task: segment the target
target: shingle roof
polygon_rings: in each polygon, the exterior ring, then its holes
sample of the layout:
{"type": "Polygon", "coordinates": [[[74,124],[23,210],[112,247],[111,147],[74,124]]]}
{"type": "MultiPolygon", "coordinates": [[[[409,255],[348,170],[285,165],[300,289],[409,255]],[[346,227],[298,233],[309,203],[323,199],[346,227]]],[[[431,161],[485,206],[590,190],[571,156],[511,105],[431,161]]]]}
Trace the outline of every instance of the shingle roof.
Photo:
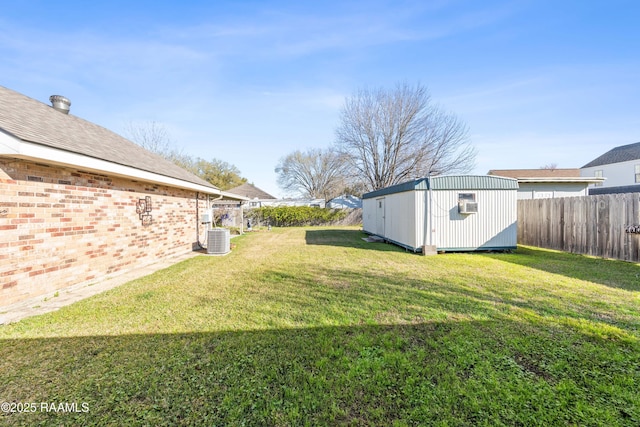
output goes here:
{"type": "Polygon", "coordinates": [[[260,200],[271,199],[277,199],[273,196],[253,185],[248,183],[243,184],[231,189],[226,192],[246,197],[250,199],[254,199],[256,198],[260,200]]]}
{"type": "Polygon", "coordinates": [[[583,166],[582,168],[592,167],[635,160],[640,159],[640,142],[616,147],[583,166]]]}
{"type": "Polygon", "coordinates": [[[50,106],[4,87],[0,85],[0,129],[22,140],[119,164],[215,189],[213,185],[156,154],[145,149],[119,135],[100,126],[70,114],[61,113],[50,106]]]}
{"type": "Polygon", "coordinates": [[[500,170],[489,170],[488,175],[500,176],[514,178],[518,179],[523,178],[571,178],[580,177],[580,170],[577,168],[564,168],[562,169],[522,169],[500,170]]]}

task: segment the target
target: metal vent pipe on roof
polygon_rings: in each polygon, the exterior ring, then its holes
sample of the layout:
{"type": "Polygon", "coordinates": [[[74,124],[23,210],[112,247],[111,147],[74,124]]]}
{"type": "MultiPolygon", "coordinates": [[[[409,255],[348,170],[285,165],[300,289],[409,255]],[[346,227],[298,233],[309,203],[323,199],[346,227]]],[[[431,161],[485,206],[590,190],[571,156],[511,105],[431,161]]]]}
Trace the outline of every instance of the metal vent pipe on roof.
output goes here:
{"type": "Polygon", "coordinates": [[[70,114],[69,113],[71,102],[66,97],[59,95],[52,95],[49,99],[52,104],[52,107],[56,110],[66,114],[70,114]]]}

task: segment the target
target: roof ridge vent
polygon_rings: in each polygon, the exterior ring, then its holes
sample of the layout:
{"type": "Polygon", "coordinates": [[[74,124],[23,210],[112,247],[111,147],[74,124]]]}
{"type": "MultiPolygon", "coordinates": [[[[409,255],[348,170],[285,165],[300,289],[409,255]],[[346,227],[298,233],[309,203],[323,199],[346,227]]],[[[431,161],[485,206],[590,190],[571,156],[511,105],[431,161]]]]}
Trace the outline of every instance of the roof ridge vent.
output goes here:
{"type": "Polygon", "coordinates": [[[52,95],[49,99],[52,104],[52,107],[56,110],[61,112],[65,114],[69,114],[70,107],[71,103],[68,98],[60,95],[52,95]]]}

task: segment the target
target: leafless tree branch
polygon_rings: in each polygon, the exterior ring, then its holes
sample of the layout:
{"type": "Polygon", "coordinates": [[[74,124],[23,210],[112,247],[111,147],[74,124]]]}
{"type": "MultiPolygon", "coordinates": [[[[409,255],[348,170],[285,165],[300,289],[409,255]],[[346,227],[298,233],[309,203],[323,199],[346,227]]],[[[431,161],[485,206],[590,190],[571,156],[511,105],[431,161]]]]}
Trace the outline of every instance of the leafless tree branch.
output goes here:
{"type": "Polygon", "coordinates": [[[433,104],[426,88],[420,85],[399,84],[392,90],[378,89],[374,90],[362,89],[347,99],[341,113],[340,123],[336,131],[336,145],[340,153],[348,160],[355,175],[359,176],[369,190],[379,189],[421,176],[451,173],[468,173],[474,166],[476,151],[470,144],[467,126],[454,115],[433,104]]]}
{"type": "Polygon", "coordinates": [[[328,200],[340,194],[345,186],[345,160],[339,153],[331,150],[310,149],[304,152],[297,150],[282,158],[275,169],[278,174],[278,183],[281,188],[290,193],[295,193],[314,198],[322,198],[328,200]]]}

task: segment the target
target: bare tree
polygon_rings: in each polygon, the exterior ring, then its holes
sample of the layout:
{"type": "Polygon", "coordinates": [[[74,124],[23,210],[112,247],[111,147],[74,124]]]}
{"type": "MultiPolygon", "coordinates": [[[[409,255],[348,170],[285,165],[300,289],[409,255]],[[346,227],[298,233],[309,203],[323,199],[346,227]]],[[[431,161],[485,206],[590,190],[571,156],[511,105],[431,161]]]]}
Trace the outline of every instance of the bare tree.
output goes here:
{"type": "Polygon", "coordinates": [[[278,185],[286,191],[299,193],[312,198],[322,198],[328,200],[338,195],[345,187],[345,162],[343,156],[333,150],[310,149],[304,152],[297,150],[282,158],[275,169],[278,174],[278,185]]]}
{"type": "Polygon", "coordinates": [[[357,177],[364,180],[367,189],[375,190],[418,177],[433,175],[469,172],[474,167],[476,151],[470,144],[467,126],[453,114],[432,103],[429,93],[424,86],[400,84],[393,90],[379,89],[375,90],[361,89],[347,99],[341,113],[340,123],[336,131],[336,146],[348,159],[357,177]]]}
{"type": "Polygon", "coordinates": [[[124,131],[125,136],[142,147],[157,154],[207,181],[221,189],[226,190],[244,183],[248,180],[240,176],[240,172],[237,167],[224,161],[216,159],[209,161],[186,154],[177,148],[166,127],[153,121],[148,122],[127,122],[124,131]]]}
{"type": "Polygon", "coordinates": [[[540,167],[540,169],[549,170],[555,170],[558,168],[558,164],[556,163],[550,163],[540,167]]]}
{"type": "Polygon", "coordinates": [[[129,121],[124,128],[124,134],[126,137],[142,147],[161,156],[170,160],[182,154],[177,150],[173,141],[166,127],[153,121],[143,122],[137,122],[129,121]]]}

